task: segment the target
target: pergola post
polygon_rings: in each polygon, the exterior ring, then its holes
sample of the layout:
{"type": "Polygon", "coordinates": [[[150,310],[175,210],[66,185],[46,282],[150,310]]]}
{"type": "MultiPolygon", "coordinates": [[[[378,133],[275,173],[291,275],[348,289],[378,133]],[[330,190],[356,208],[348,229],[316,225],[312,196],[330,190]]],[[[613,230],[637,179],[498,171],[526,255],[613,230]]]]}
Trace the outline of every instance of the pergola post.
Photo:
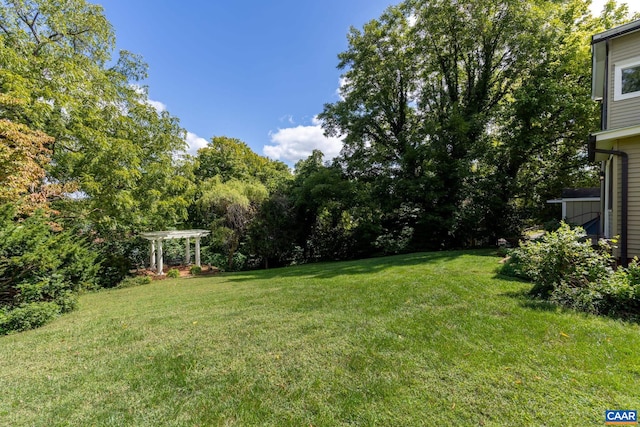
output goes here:
{"type": "Polygon", "coordinates": [[[185,265],[189,265],[191,260],[190,251],[190,240],[187,236],[185,239],[186,240],[185,247],[185,265]]]}
{"type": "Polygon", "coordinates": [[[150,240],[150,269],[152,269],[152,270],[156,268],[156,255],[155,240],[150,240]]]}
{"type": "Polygon", "coordinates": [[[162,238],[158,238],[157,257],[157,263],[156,261],[157,267],[157,275],[163,275],[163,251],[162,238]]]}
{"type": "Polygon", "coordinates": [[[195,264],[197,267],[201,267],[200,252],[200,236],[196,236],[195,239],[195,264]]]}

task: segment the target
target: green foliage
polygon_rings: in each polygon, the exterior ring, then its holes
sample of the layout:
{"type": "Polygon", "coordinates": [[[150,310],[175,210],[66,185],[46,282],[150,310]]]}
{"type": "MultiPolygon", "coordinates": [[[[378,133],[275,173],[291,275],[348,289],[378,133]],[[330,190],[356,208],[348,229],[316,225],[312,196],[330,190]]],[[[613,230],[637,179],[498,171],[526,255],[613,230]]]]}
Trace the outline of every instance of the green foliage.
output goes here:
{"type": "Polygon", "coordinates": [[[99,238],[92,242],[92,248],[99,256],[100,264],[96,280],[96,288],[109,288],[117,286],[129,273],[133,269],[143,265],[148,261],[148,241],[138,237],[132,236],[131,233],[118,233],[114,232],[104,238],[99,238]]]}
{"type": "Polygon", "coordinates": [[[603,313],[640,320],[640,262],[636,256],[630,265],[625,269],[619,268],[614,275],[610,276],[608,280],[604,281],[597,287],[597,291],[602,295],[602,302],[599,311],[603,313]]]}
{"type": "Polygon", "coordinates": [[[511,257],[500,271],[504,274],[521,277],[535,282],[530,293],[547,299],[556,304],[577,310],[632,319],[640,319],[640,265],[636,258],[627,269],[620,267],[614,271],[611,267],[613,263],[608,244],[601,242],[599,249],[594,249],[581,228],[571,228],[563,222],[558,229],[543,236],[540,240],[523,243],[516,249],[511,252],[511,257]]]}
{"type": "Polygon", "coordinates": [[[276,248],[274,244],[268,237],[263,238],[258,234],[258,229],[268,233],[280,233],[278,225],[267,221],[268,214],[261,213],[261,205],[268,200],[270,195],[283,191],[292,176],[287,166],[283,162],[274,161],[256,154],[243,142],[237,139],[225,137],[214,137],[207,146],[199,150],[192,164],[195,179],[199,184],[194,203],[190,209],[190,221],[193,226],[211,229],[213,234],[208,238],[212,253],[226,253],[226,260],[222,262],[216,258],[212,263],[226,270],[239,270],[236,252],[242,249],[245,260],[250,254],[249,249],[254,250],[267,266],[272,253],[284,253],[290,245],[283,237],[287,233],[279,235],[278,242],[283,248],[276,248]]]}
{"type": "Polygon", "coordinates": [[[227,253],[226,269],[230,270],[237,269],[234,265],[234,258],[241,245],[249,236],[249,229],[263,201],[267,199],[268,192],[265,186],[257,181],[241,181],[234,179],[225,182],[219,175],[205,181],[201,186],[201,195],[195,203],[212,232],[210,239],[213,245],[227,253]]]}
{"type": "Polygon", "coordinates": [[[150,276],[145,275],[143,276],[139,276],[127,277],[118,283],[117,288],[127,288],[140,286],[150,284],[152,280],[150,276]]]}
{"type": "Polygon", "coordinates": [[[227,258],[222,254],[218,252],[212,252],[208,247],[206,251],[207,252],[203,251],[203,259],[209,264],[217,268],[221,271],[227,271],[227,258]]]}
{"type": "MultiPolygon", "coordinates": [[[[288,189],[290,210],[284,212],[293,216],[294,227],[285,223],[283,234],[290,233],[294,235],[295,246],[302,248],[302,261],[310,261],[346,259],[366,256],[375,252],[373,245],[380,220],[378,200],[374,199],[369,186],[356,180],[350,180],[339,165],[323,165],[323,154],[317,149],[307,158],[296,163],[295,177],[288,189]]],[[[288,256],[293,256],[293,246],[288,246],[288,256]]]]}
{"type": "Polygon", "coordinates": [[[10,206],[4,206],[0,211],[0,307],[3,311],[5,322],[3,326],[7,332],[13,325],[21,330],[31,325],[38,326],[55,315],[73,310],[76,306],[78,293],[81,289],[92,288],[97,268],[96,254],[88,249],[88,245],[82,239],[68,231],[58,231],[59,227],[38,210],[33,216],[16,221],[10,206]]]}
{"type": "Polygon", "coordinates": [[[61,308],[56,302],[49,302],[41,301],[37,302],[24,303],[12,309],[0,308],[0,335],[4,335],[13,332],[18,332],[37,328],[44,325],[52,320],[62,312],[61,308]]]}
{"type": "Polygon", "coordinates": [[[381,249],[383,253],[387,255],[394,254],[398,254],[407,251],[411,240],[413,237],[414,231],[411,227],[405,226],[398,235],[391,233],[383,234],[378,237],[375,242],[375,246],[381,249]]]}
{"type": "Polygon", "coordinates": [[[247,255],[240,251],[233,254],[230,267],[228,271],[242,271],[247,269],[247,265],[249,259],[247,255]]]}
{"type": "Polygon", "coordinates": [[[590,283],[600,281],[612,274],[612,259],[607,245],[603,243],[599,250],[594,250],[590,239],[586,239],[586,234],[581,227],[572,228],[563,222],[558,230],[545,234],[538,240],[524,242],[516,249],[512,253],[505,266],[505,272],[513,271],[517,275],[528,279],[534,282],[532,294],[548,298],[562,283],[572,288],[587,288],[590,283]]]}
{"type": "Polygon", "coordinates": [[[184,130],[179,127],[178,120],[165,111],[157,111],[149,102],[147,91],[135,82],[146,77],[146,66],[139,56],[123,51],[118,58],[112,58],[115,39],[112,27],[104,16],[102,6],[91,4],[84,0],[0,1],[0,56],[3,62],[0,77],[0,119],[7,119],[17,125],[26,125],[39,135],[43,133],[56,140],[49,147],[52,160],[47,168],[47,181],[59,185],[75,185],[85,197],[73,203],[62,203],[67,217],[90,222],[90,227],[104,237],[115,231],[164,227],[186,219],[186,210],[192,195],[192,183],[176,155],[186,147],[184,130]],[[19,104],[11,103],[11,99],[19,99],[19,104]]]}
{"type": "Polygon", "coordinates": [[[255,153],[243,142],[237,139],[219,136],[213,137],[207,146],[199,150],[195,162],[194,174],[200,182],[218,176],[224,182],[232,180],[245,181],[258,181],[268,189],[272,191],[291,178],[287,165],[279,161],[274,161],[255,153]]]}
{"type": "Polygon", "coordinates": [[[295,235],[294,227],[295,219],[293,202],[286,194],[278,193],[272,195],[261,204],[254,221],[251,224],[248,232],[250,248],[260,260],[265,268],[286,265],[291,262],[295,235]]]}
{"type": "Polygon", "coordinates": [[[170,269],[166,274],[167,277],[170,278],[176,278],[180,277],[180,271],[177,269],[170,269]]]}
{"type": "Polygon", "coordinates": [[[627,319],[640,320],[640,283],[637,279],[640,268],[636,258],[627,269],[621,268],[603,280],[591,283],[586,287],[574,287],[564,284],[558,287],[551,296],[551,301],[571,308],[596,314],[608,315],[627,319]]]}
{"type": "Polygon", "coordinates": [[[630,19],[626,12],[608,4],[605,18],[593,18],[585,0],[528,2],[516,0],[429,0],[405,1],[386,10],[380,18],[348,33],[349,47],[339,57],[345,83],[341,88],[341,100],[325,106],[320,116],[326,133],[344,137],[345,145],[338,162],[349,178],[368,185],[383,215],[391,224],[380,224],[384,231],[378,236],[398,235],[406,226],[415,229],[409,247],[435,249],[517,236],[529,218],[550,219],[545,201],[558,195],[562,187],[597,184],[597,171],[586,159],[583,140],[599,125],[598,105],[590,100],[590,37],[597,32],[630,19]],[[402,224],[400,207],[414,206],[420,215],[412,222],[402,224]]]}
{"type": "Polygon", "coordinates": [[[211,252],[207,251],[207,255],[202,257],[207,263],[217,268],[222,272],[229,271],[241,271],[247,269],[248,256],[241,251],[235,252],[229,263],[229,256],[218,252],[211,252]]]}
{"type": "Polygon", "coordinates": [[[191,266],[189,271],[191,275],[196,276],[194,275],[198,275],[202,273],[202,269],[200,266],[194,265],[192,266],[191,266]]]}
{"type": "Polygon", "coordinates": [[[90,287],[96,272],[96,255],[88,249],[86,243],[67,231],[57,231],[53,229],[54,225],[39,212],[19,222],[14,222],[11,214],[4,209],[0,223],[0,275],[2,279],[0,291],[0,303],[5,306],[13,306],[40,300],[45,300],[60,303],[64,308],[68,305],[65,301],[68,291],[76,292],[85,287],[90,287]]]}

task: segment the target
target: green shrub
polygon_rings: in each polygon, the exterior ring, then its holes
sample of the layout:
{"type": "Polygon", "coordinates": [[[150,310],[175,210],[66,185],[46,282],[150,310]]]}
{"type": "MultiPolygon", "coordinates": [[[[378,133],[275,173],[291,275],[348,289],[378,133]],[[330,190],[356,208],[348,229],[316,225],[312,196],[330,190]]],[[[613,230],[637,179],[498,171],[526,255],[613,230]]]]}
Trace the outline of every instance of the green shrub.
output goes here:
{"type": "Polygon", "coordinates": [[[528,273],[528,269],[526,263],[528,259],[523,250],[515,249],[507,249],[506,253],[508,257],[506,261],[500,269],[500,273],[507,276],[521,278],[521,279],[532,280],[532,279],[528,273]]]}
{"type": "Polygon", "coordinates": [[[595,314],[606,314],[602,312],[602,295],[592,286],[581,287],[579,288],[570,286],[562,282],[549,297],[549,301],[561,306],[579,311],[595,314]]]}
{"type": "Polygon", "coordinates": [[[169,269],[166,275],[169,278],[176,278],[180,277],[180,273],[178,269],[169,269]]]}
{"type": "Polygon", "coordinates": [[[246,255],[240,252],[235,252],[232,259],[232,266],[231,270],[234,271],[241,271],[246,269],[248,258],[246,255]]]}
{"type": "Polygon", "coordinates": [[[147,263],[149,255],[148,241],[139,237],[135,238],[123,232],[116,232],[108,234],[106,238],[100,239],[92,245],[92,249],[98,254],[101,261],[100,265],[100,269],[97,275],[96,288],[110,288],[115,287],[128,276],[131,270],[147,263]]]}
{"type": "Polygon", "coordinates": [[[75,309],[77,302],[77,294],[81,289],[91,288],[97,271],[96,254],[88,249],[88,245],[81,236],[69,230],[62,231],[46,216],[41,212],[37,212],[30,217],[19,219],[14,216],[14,210],[9,206],[4,205],[0,210],[0,279],[0,310],[4,313],[2,317],[2,330],[6,333],[12,330],[23,330],[42,325],[59,313],[67,312],[75,309]]]}
{"type": "Polygon", "coordinates": [[[640,317],[640,268],[638,259],[636,257],[627,269],[620,268],[605,281],[595,284],[594,289],[599,293],[599,298],[598,311],[603,314],[626,318],[636,318],[640,317]]]}
{"type": "Polygon", "coordinates": [[[599,248],[593,248],[581,228],[572,229],[563,222],[557,231],[547,234],[537,241],[521,243],[520,247],[511,252],[511,257],[503,267],[500,273],[528,279],[534,282],[531,294],[545,298],[558,305],[581,311],[630,319],[640,319],[640,263],[636,257],[627,269],[621,267],[614,271],[612,267],[612,259],[609,244],[601,243],[599,248]]]}
{"type": "Polygon", "coordinates": [[[540,239],[521,243],[520,247],[512,251],[511,258],[502,269],[502,273],[528,279],[534,282],[532,294],[547,298],[562,284],[574,288],[581,288],[588,287],[590,283],[601,281],[612,274],[612,259],[609,246],[603,242],[598,250],[593,248],[590,239],[586,239],[586,234],[581,227],[573,228],[563,222],[556,231],[545,234],[540,239]]]}
{"type": "Polygon", "coordinates": [[[227,264],[227,260],[225,256],[223,254],[219,253],[211,253],[207,258],[207,262],[212,265],[216,267],[221,271],[226,271],[227,264]]]}
{"type": "Polygon", "coordinates": [[[49,322],[61,313],[60,307],[56,303],[50,302],[33,302],[24,304],[10,310],[3,310],[0,314],[0,334],[23,331],[39,327],[49,322]]]}
{"type": "Polygon", "coordinates": [[[406,252],[413,237],[414,233],[414,229],[408,226],[404,226],[399,233],[391,233],[383,234],[377,237],[374,243],[375,247],[382,250],[385,255],[397,254],[406,252]]]}
{"type": "Polygon", "coordinates": [[[550,300],[555,303],[578,310],[598,314],[630,319],[640,319],[640,286],[636,281],[636,275],[640,268],[636,259],[627,269],[621,268],[603,280],[591,283],[587,288],[573,288],[564,284],[558,287],[551,296],[550,300]]]}
{"type": "Polygon", "coordinates": [[[197,275],[202,273],[202,268],[199,266],[195,265],[190,268],[190,274],[193,275],[197,275]]]}
{"type": "Polygon", "coordinates": [[[139,286],[143,285],[150,284],[152,281],[151,277],[146,275],[142,276],[127,277],[120,282],[117,286],[119,288],[126,288],[139,286]]]}
{"type": "Polygon", "coordinates": [[[228,259],[226,255],[219,253],[215,253],[211,254],[206,258],[206,262],[218,268],[221,272],[228,271],[241,271],[246,269],[248,260],[248,257],[244,254],[238,251],[234,253],[232,260],[232,264],[230,269],[228,263],[228,259]]]}
{"type": "Polygon", "coordinates": [[[15,286],[18,292],[15,296],[13,306],[20,305],[41,301],[48,301],[57,304],[62,313],[73,311],[77,306],[77,289],[69,288],[69,283],[64,280],[59,274],[53,274],[49,277],[45,277],[35,281],[26,281],[15,286]]]}

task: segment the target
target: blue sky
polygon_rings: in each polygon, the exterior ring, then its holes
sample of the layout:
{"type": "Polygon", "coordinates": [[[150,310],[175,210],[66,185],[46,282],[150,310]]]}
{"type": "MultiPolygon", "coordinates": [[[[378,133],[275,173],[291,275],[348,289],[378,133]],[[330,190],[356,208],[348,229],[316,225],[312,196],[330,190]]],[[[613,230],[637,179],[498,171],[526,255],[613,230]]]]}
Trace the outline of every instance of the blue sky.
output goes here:
{"type": "MultiPolygon", "coordinates": [[[[368,21],[379,17],[386,8],[401,0],[326,0],[318,1],[296,0],[202,0],[94,0],[103,6],[108,19],[115,28],[118,48],[140,54],[149,65],[149,77],[144,83],[149,89],[149,95],[159,108],[164,108],[180,119],[181,124],[187,131],[192,154],[214,136],[226,136],[244,140],[256,153],[294,165],[297,160],[307,157],[315,147],[322,150],[327,159],[336,156],[341,148],[340,140],[323,138],[321,127],[314,118],[322,110],[324,103],[336,102],[340,73],[337,55],[347,49],[347,34],[350,27],[361,28],[368,21]]],[[[603,0],[594,0],[594,9],[600,11],[603,0]]]]}
{"type": "Polygon", "coordinates": [[[149,65],[149,77],[144,83],[149,89],[149,97],[181,120],[181,124],[189,133],[188,139],[193,149],[204,144],[214,136],[227,136],[244,140],[256,153],[293,164],[299,159],[307,157],[313,148],[319,148],[329,157],[335,156],[340,147],[339,141],[324,139],[320,128],[314,117],[322,111],[324,103],[336,101],[340,73],[337,54],[347,49],[347,34],[351,25],[360,28],[367,22],[380,16],[394,0],[324,0],[320,1],[290,0],[179,1],[167,0],[103,0],[96,2],[101,4],[116,33],[118,48],[140,54],[149,65]]]}

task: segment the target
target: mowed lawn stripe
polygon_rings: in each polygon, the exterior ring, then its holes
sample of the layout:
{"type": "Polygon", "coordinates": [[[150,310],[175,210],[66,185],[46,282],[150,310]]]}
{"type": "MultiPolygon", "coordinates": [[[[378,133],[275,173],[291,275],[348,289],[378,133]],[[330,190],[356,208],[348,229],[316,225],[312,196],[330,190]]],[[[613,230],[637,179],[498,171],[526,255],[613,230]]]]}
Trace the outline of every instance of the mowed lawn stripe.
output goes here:
{"type": "Polygon", "coordinates": [[[188,279],[167,279],[144,286],[83,295],[79,309],[40,329],[0,338],[0,424],[34,426],[83,425],[109,426],[132,425],[176,426],[213,425],[602,425],[605,409],[640,409],[638,386],[640,382],[639,325],[564,311],[525,298],[530,285],[498,276],[498,259],[486,250],[414,254],[342,263],[328,263],[188,279]]]}

